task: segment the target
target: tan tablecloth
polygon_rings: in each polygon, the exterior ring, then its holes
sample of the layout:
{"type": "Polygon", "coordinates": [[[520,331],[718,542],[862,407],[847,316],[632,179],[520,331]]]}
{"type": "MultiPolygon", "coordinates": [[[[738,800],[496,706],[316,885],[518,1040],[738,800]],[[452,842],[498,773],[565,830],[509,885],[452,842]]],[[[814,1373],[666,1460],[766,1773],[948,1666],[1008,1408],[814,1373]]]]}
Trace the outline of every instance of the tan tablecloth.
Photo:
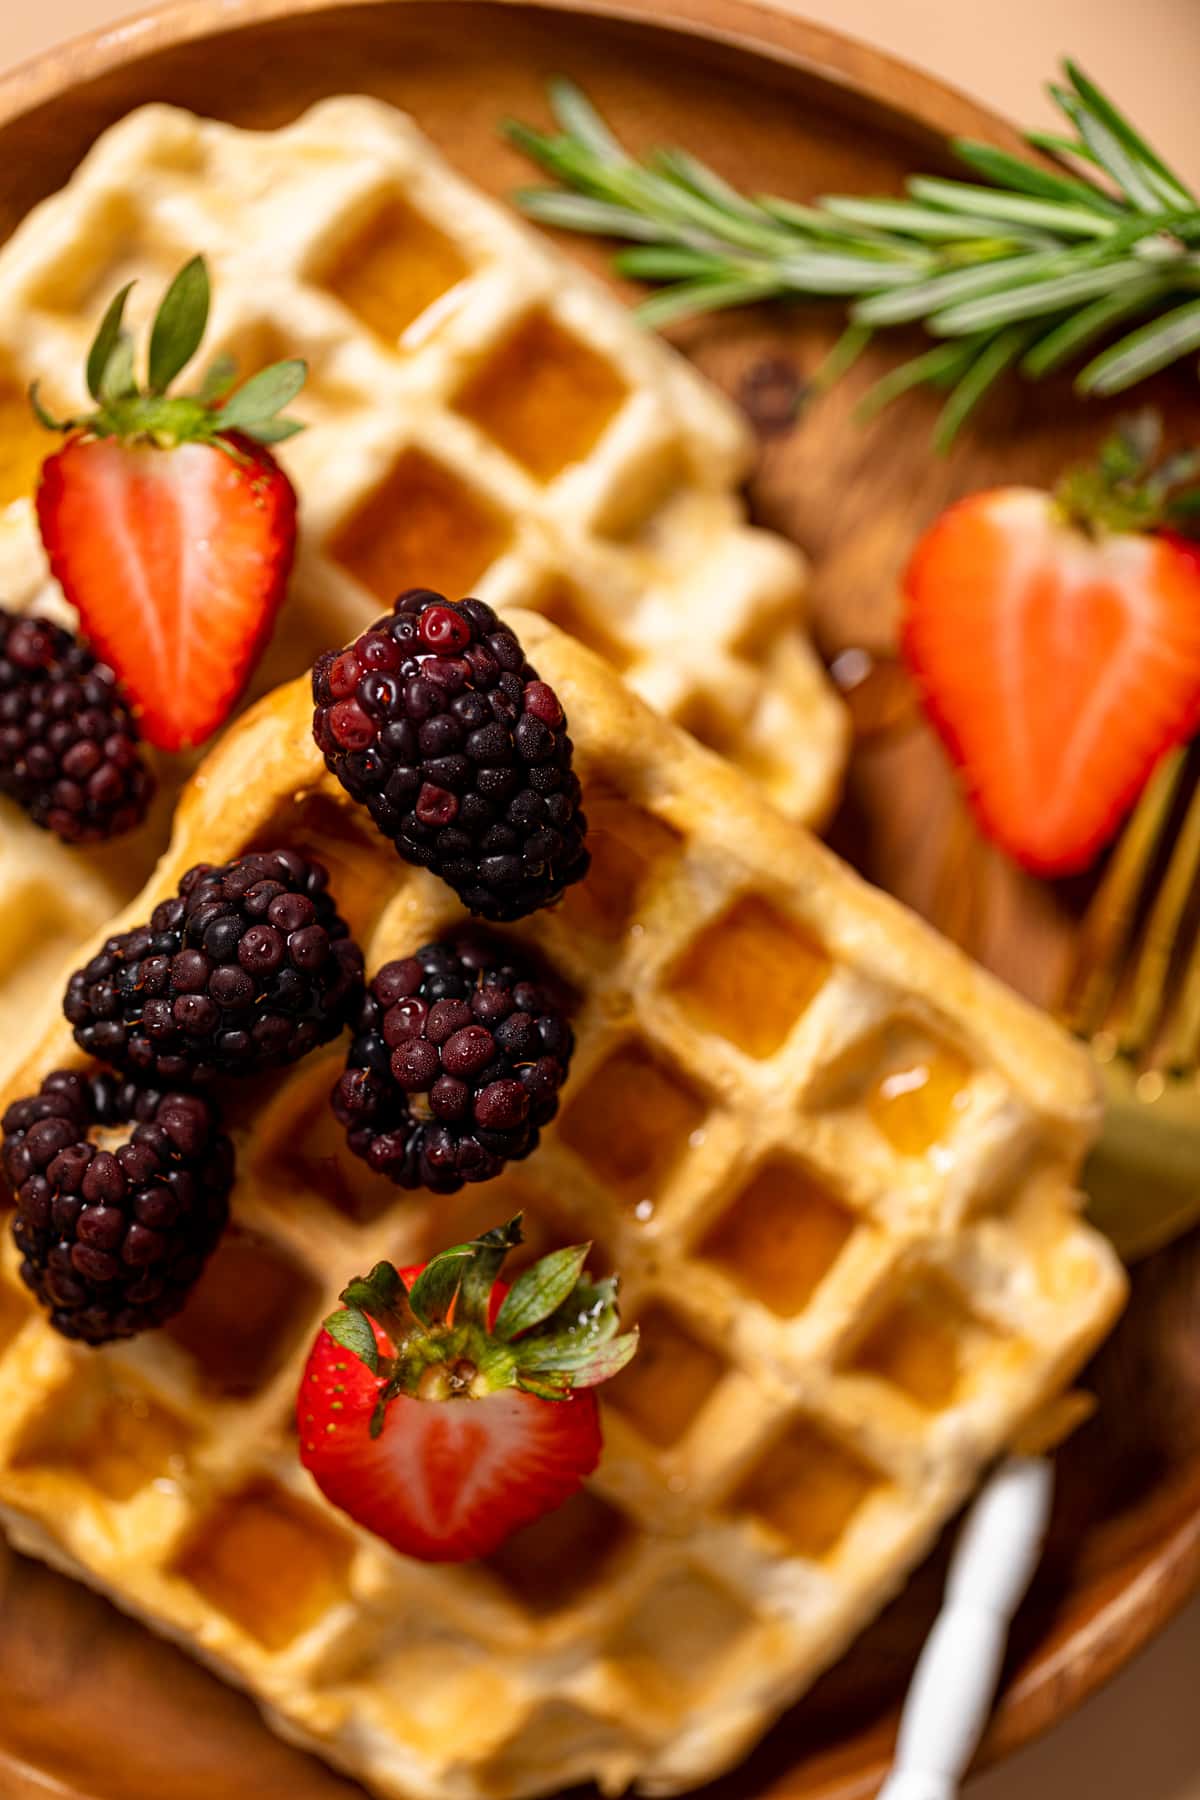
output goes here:
{"type": "MultiPolygon", "coordinates": [[[[1039,87],[1067,50],[1101,83],[1112,86],[1134,118],[1152,127],[1155,144],[1188,175],[1200,179],[1200,0],[1008,0],[984,8],[977,0],[775,0],[779,4],[870,42],[927,68],[1023,123],[1042,122],[1051,113],[1039,87]]],[[[1200,1603],[1172,1627],[1141,1660],[1055,1733],[972,1785],[971,1800],[1200,1800],[1200,1603]]],[[[0,68],[6,68],[74,33],[115,22],[129,11],[132,0],[38,0],[37,6],[0,0],[0,68]]]]}

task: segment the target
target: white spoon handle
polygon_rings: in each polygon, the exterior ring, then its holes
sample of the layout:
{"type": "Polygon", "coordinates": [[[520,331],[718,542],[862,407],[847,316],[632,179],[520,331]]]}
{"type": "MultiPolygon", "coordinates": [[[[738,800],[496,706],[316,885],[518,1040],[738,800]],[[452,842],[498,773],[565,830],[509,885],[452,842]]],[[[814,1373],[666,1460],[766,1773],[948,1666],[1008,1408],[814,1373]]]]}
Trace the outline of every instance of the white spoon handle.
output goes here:
{"type": "Polygon", "coordinates": [[[922,1651],[904,1707],[893,1770],[877,1800],[954,1800],[987,1721],[1005,1651],[1009,1625],[1037,1566],[1048,1521],[1053,1489],[1053,1467],[1047,1459],[1012,1456],[997,1469],[966,1518],[951,1562],[943,1608],[922,1651]]]}

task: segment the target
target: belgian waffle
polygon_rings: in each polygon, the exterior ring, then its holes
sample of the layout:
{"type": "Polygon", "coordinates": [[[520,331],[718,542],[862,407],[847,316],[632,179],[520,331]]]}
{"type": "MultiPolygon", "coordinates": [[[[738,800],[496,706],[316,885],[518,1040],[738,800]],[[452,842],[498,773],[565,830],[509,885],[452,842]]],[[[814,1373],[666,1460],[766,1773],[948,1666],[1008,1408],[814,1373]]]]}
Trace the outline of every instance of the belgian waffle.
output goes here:
{"type": "Polygon", "coordinates": [[[168,835],[173,801],[171,787],[161,788],[141,829],[113,844],[96,849],[68,846],[31,823],[14,802],[0,796],[0,1082],[28,1049],[56,1006],[65,960],[149,875],[168,835]]]}
{"type": "MultiPolygon", "coordinates": [[[[538,609],[604,654],[644,696],[764,782],[783,809],[814,824],[831,809],[845,757],[845,717],[803,632],[805,562],[790,544],[747,525],[736,487],[749,470],[753,445],[736,411],[672,350],[639,328],[615,298],[545,240],[455,174],[405,115],[366,97],[322,102],[282,131],[246,132],[160,105],[141,109],[104,134],[65,189],[32,212],[0,254],[0,600],[18,608],[46,597],[48,576],[29,496],[50,439],[34,425],[24,390],[37,374],[51,406],[78,409],[86,348],[107,299],[137,276],[128,319],[139,330],[168,277],[197,249],[210,261],[216,297],[207,353],[232,352],[245,374],[284,354],[307,357],[311,380],[293,410],[310,428],[280,453],[302,496],[302,538],[288,605],[260,673],[260,690],[297,675],[323,647],[350,637],[412,583],[538,609]]],[[[6,811],[0,878],[0,1041],[25,1003],[5,982],[27,935],[28,882],[61,892],[51,850],[6,811]],[[10,859],[33,874],[7,879],[10,859]]],[[[123,881],[110,861],[86,859],[68,916],[37,920],[47,969],[132,895],[148,868],[123,881]]]]}
{"type": "MultiPolygon", "coordinates": [[[[152,1337],[90,1354],[56,1337],[19,1288],[10,1258],[0,1290],[0,1511],[16,1545],[72,1571],[248,1688],[277,1728],[390,1796],[503,1800],[596,1778],[606,1790],[680,1791],[729,1766],[891,1596],[993,1457],[1070,1378],[1116,1314],[1125,1286],[1112,1250],[1077,1217],[1076,1173],[1099,1112],[1088,1061],[1057,1029],[775,812],[743,776],[643,705],[588,651],[534,615],[513,615],[533,661],[567,706],[592,829],[594,871],[561,905],[516,927],[576,994],[578,1048],[561,1115],[531,1160],[451,1200],[401,1194],[347,1156],[326,1103],[340,1058],[326,1052],[241,1094],[231,1121],[240,1164],[234,1227],[178,1321],[152,1337]],[[625,1277],[625,1315],[642,1326],[642,1353],[605,1393],[606,1456],[585,1492],[483,1563],[455,1569],[406,1562],[327,1507],[299,1466],[290,1418],[304,1353],[342,1281],[382,1257],[412,1261],[523,1208],[531,1253],[586,1237],[625,1277]]],[[[142,919],[191,864],[283,842],[320,854],[372,969],[458,922],[448,889],[400,863],[320,764],[302,682],[267,697],[223,739],[183,797],[171,846],[152,882],[113,928],[142,919]]],[[[61,1020],[17,1073],[9,1098],[78,1055],[61,1020]]]]}

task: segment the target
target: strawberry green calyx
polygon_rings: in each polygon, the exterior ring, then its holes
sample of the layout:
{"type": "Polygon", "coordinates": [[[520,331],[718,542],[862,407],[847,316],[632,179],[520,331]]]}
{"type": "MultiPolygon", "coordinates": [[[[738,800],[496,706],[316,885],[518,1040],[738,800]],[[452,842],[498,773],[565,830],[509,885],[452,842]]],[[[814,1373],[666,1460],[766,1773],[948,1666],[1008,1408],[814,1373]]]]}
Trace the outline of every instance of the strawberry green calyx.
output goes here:
{"type": "Polygon", "coordinates": [[[1098,529],[1130,534],[1168,529],[1187,536],[1200,536],[1200,450],[1185,450],[1161,459],[1162,420],[1154,410],[1148,408],[1118,421],[1115,431],[1102,446],[1096,460],[1067,470],[1055,490],[1055,500],[1068,521],[1093,536],[1098,529]]]}
{"type": "Polygon", "coordinates": [[[508,1252],[522,1242],[520,1215],[470,1243],[451,1247],[430,1260],[409,1288],[393,1265],[383,1262],[342,1291],[343,1307],[324,1321],[330,1337],[384,1380],[370,1425],[371,1436],[380,1435],[389,1402],[400,1395],[431,1402],[476,1399],[514,1387],[548,1401],[566,1400],[574,1390],[594,1387],[616,1375],[637,1352],[638,1331],[620,1334],[616,1277],[594,1282],[584,1273],[589,1244],[554,1251],[518,1275],[496,1310],[492,1294],[508,1252]],[[375,1325],[388,1337],[391,1353],[381,1351],[375,1325]]]}
{"type": "Polygon", "coordinates": [[[137,380],[133,337],[122,321],[132,282],[123,287],[110,303],[91,346],[86,365],[87,388],[97,406],[94,411],[58,421],[41,404],[36,381],[30,389],[30,402],[41,425],[50,430],[170,448],[183,443],[209,443],[238,456],[235,433],[264,445],[279,444],[304,429],[302,422],[281,416],[305,383],[308,367],[302,359],[287,359],[263,369],[238,386],[234,359],[221,355],[210,365],[195,394],[172,394],[169,387],[197,353],[207,327],[211,289],[205,259],[196,255],[179,271],[165,292],[151,328],[144,387],[137,380]]]}

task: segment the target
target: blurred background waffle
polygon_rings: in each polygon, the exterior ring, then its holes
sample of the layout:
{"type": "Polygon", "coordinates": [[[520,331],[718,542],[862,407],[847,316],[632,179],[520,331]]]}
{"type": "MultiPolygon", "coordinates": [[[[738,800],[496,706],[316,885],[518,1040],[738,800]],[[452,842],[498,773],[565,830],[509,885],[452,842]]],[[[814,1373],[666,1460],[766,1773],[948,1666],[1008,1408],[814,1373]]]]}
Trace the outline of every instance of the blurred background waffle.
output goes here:
{"type": "MultiPolygon", "coordinates": [[[[636,325],[621,302],[513,215],[454,174],[407,117],[373,99],[327,100],[281,132],[245,132],[166,107],[145,107],[103,135],[65,190],[35,209],[0,252],[0,604],[65,610],[48,577],[30,497],[50,439],[33,421],[25,391],[36,375],[50,406],[79,407],[86,349],[109,297],[137,277],[128,318],[143,327],[169,277],[197,250],[209,259],[216,299],[205,355],[233,353],[244,375],[288,354],[308,359],[310,380],[294,411],[310,428],[280,454],[301,495],[301,544],[289,600],[258,675],[257,692],[300,673],[320,650],[345,641],[413,583],[537,609],[601,653],[643,696],[758,779],[787,812],[820,825],[836,801],[848,740],[843,712],[804,633],[805,561],[791,544],[748,526],[737,489],[752,464],[752,439],[738,412],[676,353],[636,325]]],[[[0,801],[0,1044],[46,974],[144,881],[163,831],[101,857],[72,852],[73,883],[61,880],[57,849],[0,801]],[[24,958],[36,935],[39,973],[24,958]]]]}
{"type": "MultiPolygon", "coordinates": [[[[540,619],[514,616],[532,660],[566,704],[593,831],[594,869],[559,907],[516,928],[576,995],[578,1048],[562,1112],[533,1159],[452,1200],[401,1194],[347,1156],[326,1102],[340,1059],[328,1052],[242,1091],[231,1120],[240,1158],[233,1227],[182,1315],[163,1332],[95,1354],[61,1341],[33,1310],[9,1260],[0,1292],[0,1508],[15,1544],[80,1576],[250,1689],[278,1728],[389,1794],[498,1797],[562,1788],[584,1779],[669,1793],[728,1767],[895,1592],[992,1458],[1070,1378],[1116,1315],[1125,1283],[1108,1244],[1078,1220],[1075,1176],[1098,1115],[1088,1060],[1051,1024],[773,811],[742,776],[640,704],[597,659],[540,619]],[[522,1208],[530,1255],[585,1236],[625,1278],[625,1314],[643,1330],[642,1354],[606,1393],[606,1458],[585,1492],[483,1563],[454,1570],[402,1560],[325,1505],[299,1467],[291,1421],[298,1375],[311,1336],[344,1279],[381,1257],[414,1260],[522,1208]]],[[[372,969],[457,922],[447,889],[401,864],[322,767],[310,736],[311,701],[301,681],[269,697],[228,734],[185,797],[165,864],[120,924],[142,918],[190,864],[284,842],[321,856],[372,969]]],[[[18,1072],[8,1098],[77,1055],[61,1020],[18,1072]]]]}

